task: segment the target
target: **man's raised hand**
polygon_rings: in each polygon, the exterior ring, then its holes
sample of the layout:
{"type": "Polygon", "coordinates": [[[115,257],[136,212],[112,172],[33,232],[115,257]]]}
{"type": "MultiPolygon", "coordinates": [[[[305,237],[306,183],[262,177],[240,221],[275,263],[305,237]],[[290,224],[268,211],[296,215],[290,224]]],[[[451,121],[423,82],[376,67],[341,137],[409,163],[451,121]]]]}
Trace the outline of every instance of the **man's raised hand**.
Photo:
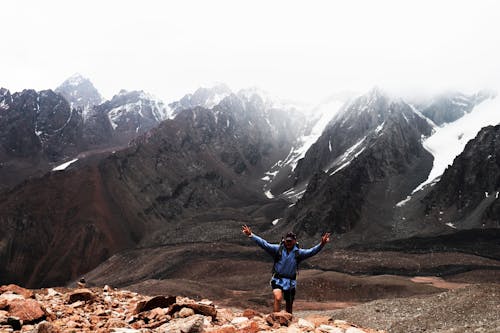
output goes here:
{"type": "Polygon", "coordinates": [[[321,239],[321,245],[323,246],[330,241],[330,232],[329,234],[328,232],[324,234],[321,239]]]}
{"type": "Polygon", "coordinates": [[[250,237],[252,234],[251,228],[246,225],[243,225],[242,227],[242,231],[246,236],[250,237]]]}

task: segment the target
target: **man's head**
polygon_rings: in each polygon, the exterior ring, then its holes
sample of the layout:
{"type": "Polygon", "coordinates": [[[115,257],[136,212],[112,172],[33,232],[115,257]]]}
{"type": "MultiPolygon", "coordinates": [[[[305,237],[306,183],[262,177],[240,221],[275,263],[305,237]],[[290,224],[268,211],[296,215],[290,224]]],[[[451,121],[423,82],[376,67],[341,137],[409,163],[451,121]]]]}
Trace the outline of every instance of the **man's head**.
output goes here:
{"type": "Polygon", "coordinates": [[[293,248],[296,244],[296,234],[292,232],[288,232],[284,238],[285,246],[286,249],[289,250],[293,249],[293,248]]]}

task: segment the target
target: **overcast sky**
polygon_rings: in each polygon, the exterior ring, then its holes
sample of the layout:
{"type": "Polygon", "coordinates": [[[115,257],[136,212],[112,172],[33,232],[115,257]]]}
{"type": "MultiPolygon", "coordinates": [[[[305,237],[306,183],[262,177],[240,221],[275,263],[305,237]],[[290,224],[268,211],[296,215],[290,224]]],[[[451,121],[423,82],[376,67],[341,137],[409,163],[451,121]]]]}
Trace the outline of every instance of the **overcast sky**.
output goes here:
{"type": "Polygon", "coordinates": [[[271,1],[204,0],[196,1],[67,1],[16,1],[2,2],[0,50],[0,85],[14,91],[26,88],[43,89],[54,88],[71,75],[77,72],[91,79],[104,96],[109,98],[121,88],[146,90],[170,102],[200,87],[223,81],[235,90],[250,86],[257,86],[279,96],[312,103],[336,92],[346,90],[364,91],[375,85],[388,90],[422,92],[438,89],[500,88],[500,1],[429,1],[372,1],[271,1]]]}

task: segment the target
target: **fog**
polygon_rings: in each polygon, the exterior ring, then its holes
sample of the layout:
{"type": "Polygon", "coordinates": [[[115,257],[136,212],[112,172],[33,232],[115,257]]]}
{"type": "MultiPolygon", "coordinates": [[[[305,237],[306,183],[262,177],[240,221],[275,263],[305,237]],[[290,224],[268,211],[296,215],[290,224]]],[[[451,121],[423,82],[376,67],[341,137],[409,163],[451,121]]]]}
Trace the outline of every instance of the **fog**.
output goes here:
{"type": "Polygon", "coordinates": [[[339,91],[365,91],[375,85],[397,94],[427,94],[441,90],[459,89],[468,92],[484,88],[497,89],[500,85],[500,4],[496,1],[260,1],[11,1],[2,4],[0,68],[0,85],[14,91],[26,88],[43,89],[54,88],[68,77],[77,72],[91,79],[105,97],[109,98],[121,89],[143,89],[171,102],[201,86],[208,86],[216,82],[225,82],[234,90],[255,85],[283,98],[313,103],[339,91]]]}

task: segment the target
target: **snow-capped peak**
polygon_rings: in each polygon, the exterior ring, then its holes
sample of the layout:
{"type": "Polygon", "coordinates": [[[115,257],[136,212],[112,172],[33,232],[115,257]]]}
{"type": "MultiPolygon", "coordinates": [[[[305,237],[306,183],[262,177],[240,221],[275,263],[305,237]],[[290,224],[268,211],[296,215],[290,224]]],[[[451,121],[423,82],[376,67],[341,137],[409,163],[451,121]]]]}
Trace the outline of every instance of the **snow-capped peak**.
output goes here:
{"type": "Polygon", "coordinates": [[[88,81],[89,81],[89,79],[78,73],[76,73],[74,74],[64,81],[62,85],[77,86],[78,86],[83,83],[81,82],[88,81]]]}

